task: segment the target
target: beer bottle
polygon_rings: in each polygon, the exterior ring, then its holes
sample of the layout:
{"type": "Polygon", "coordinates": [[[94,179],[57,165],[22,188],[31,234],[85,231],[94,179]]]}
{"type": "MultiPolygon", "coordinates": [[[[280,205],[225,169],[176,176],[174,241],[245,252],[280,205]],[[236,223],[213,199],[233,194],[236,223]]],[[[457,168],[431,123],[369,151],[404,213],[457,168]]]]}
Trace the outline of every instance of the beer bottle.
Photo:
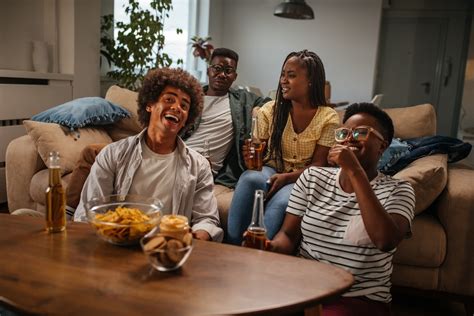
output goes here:
{"type": "Polygon", "coordinates": [[[251,223],[244,234],[244,246],[246,247],[260,249],[265,249],[265,244],[267,239],[266,234],[266,229],[264,225],[264,190],[256,190],[255,193],[253,208],[252,219],[251,223]]]}
{"type": "Polygon", "coordinates": [[[265,143],[260,140],[258,130],[258,117],[252,117],[252,122],[250,139],[247,142],[250,152],[252,156],[248,164],[248,169],[253,170],[258,170],[258,171],[262,170],[263,164],[263,154],[265,143]]]}
{"type": "Polygon", "coordinates": [[[50,233],[60,232],[66,229],[66,214],[65,210],[66,204],[66,198],[64,189],[61,182],[61,173],[59,153],[54,151],[49,153],[48,167],[49,171],[49,184],[46,190],[46,230],[50,233]]]}

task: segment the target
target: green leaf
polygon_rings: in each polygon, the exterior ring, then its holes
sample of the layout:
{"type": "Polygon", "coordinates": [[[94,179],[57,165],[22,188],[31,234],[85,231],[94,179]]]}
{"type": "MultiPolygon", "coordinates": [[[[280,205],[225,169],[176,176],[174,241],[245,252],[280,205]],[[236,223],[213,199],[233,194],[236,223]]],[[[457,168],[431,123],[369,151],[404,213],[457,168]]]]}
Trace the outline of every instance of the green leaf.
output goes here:
{"type": "MultiPolygon", "coordinates": [[[[169,12],[172,8],[172,0],[150,0],[151,11],[141,8],[138,0],[128,0],[128,4],[124,4],[124,10],[129,19],[129,22],[119,22],[115,23],[115,29],[117,32],[117,37],[114,41],[112,34],[112,30],[114,23],[112,14],[101,17],[101,54],[107,61],[115,66],[115,69],[107,73],[109,77],[117,81],[120,86],[130,89],[135,90],[139,88],[146,72],[151,68],[157,67],[170,66],[173,62],[171,58],[162,51],[165,44],[164,27],[164,18],[169,16],[169,12]]],[[[180,34],[184,32],[180,29],[177,29],[175,33],[180,34]]],[[[183,59],[178,59],[177,64],[183,64],[183,59]]]]}

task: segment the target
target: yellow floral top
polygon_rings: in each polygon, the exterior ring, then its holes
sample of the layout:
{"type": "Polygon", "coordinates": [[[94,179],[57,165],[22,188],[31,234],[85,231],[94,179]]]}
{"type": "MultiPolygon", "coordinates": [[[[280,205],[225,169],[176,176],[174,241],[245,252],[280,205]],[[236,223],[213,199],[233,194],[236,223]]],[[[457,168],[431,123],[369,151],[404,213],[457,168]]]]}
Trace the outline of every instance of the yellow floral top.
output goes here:
{"type": "MultiPolygon", "coordinates": [[[[339,125],[339,117],[336,111],[330,107],[324,106],[320,106],[310,123],[303,132],[297,134],[294,130],[290,115],[289,115],[282,137],[282,153],[284,164],[284,172],[289,172],[304,168],[311,163],[316,144],[323,146],[330,147],[335,144],[334,131],[339,125]]],[[[274,101],[270,101],[263,105],[258,112],[258,134],[260,139],[267,139],[269,143],[272,130],[272,124],[274,101]]],[[[265,164],[271,167],[275,168],[276,164],[274,160],[269,159],[268,152],[265,160],[265,164]]]]}

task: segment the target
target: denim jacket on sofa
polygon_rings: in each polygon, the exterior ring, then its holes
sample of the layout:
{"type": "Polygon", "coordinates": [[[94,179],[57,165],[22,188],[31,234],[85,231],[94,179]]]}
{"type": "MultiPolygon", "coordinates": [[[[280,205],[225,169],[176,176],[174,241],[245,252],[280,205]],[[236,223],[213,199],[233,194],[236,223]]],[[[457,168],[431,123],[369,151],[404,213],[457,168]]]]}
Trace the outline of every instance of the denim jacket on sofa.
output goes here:
{"type": "Polygon", "coordinates": [[[448,154],[448,163],[456,162],[468,156],[471,150],[472,145],[455,138],[446,136],[430,136],[407,139],[405,140],[409,147],[409,153],[400,158],[394,165],[381,172],[389,175],[393,175],[398,172],[417,159],[427,156],[437,154],[448,154]]]}

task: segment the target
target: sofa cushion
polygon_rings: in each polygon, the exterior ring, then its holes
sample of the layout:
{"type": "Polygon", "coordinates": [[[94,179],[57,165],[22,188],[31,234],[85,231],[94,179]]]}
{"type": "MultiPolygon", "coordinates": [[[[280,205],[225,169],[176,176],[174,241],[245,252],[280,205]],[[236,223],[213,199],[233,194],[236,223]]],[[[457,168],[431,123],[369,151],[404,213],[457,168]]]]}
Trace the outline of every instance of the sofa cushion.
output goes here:
{"type": "MultiPolygon", "coordinates": [[[[427,136],[432,136],[436,134],[436,114],[434,108],[431,104],[422,104],[408,107],[396,108],[389,108],[383,109],[392,119],[394,126],[394,137],[404,139],[427,136]]],[[[344,110],[336,110],[340,118],[341,124],[345,112],[344,110]]]]}
{"type": "Polygon", "coordinates": [[[397,248],[393,259],[394,263],[413,266],[432,268],[439,267],[444,261],[446,255],[447,239],[445,231],[439,221],[434,216],[426,213],[415,217],[412,224],[412,236],[410,239],[402,241],[397,248]]]}
{"type": "Polygon", "coordinates": [[[393,178],[407,180],[414,188],[416,200],[415,207],[415,214],[418,214],[430,206],[443,190],[447,182],[447,155],[441,154],[437,154],[435,155],[423,157],[414,161],[405,168],[394,175],[393,178]]]}
{"type": "Polygon", "coordinates": [[[114,142],[115,141],[121,139],[128,136],[134,135],[138,133],[143,129],[140,124],[138,120],[138,116],[137,112],[138,108],[137,102],[138,98],[138,93],[133,91],[116,86],[111,86],[108,90],[106,94],[105,98],[110,101],[121,106],[129,111],[132,117],[122,119],[115,124],[110,126],[108,129],[108,132],[114,142]]]}
{"type": "Polygon", "coordinates": [[[427,136],[432,136],[436,134],[436,115],[434,107],[430,104],[422,104],[408,107],[394,108],[390,108],[384,109],[391,118],[394,124],[395,134],[394,136],[403,139],[427,136]]]}
{"type": "Polygon", "coordinates": [[[86,126],[104,125],[111,124],[125,117],[130,117],[130,113],[126,110],[105,99],[98,97],[86,97],[76,99],[54,107],[33,116],[30,120],[48,123],[56,123],[73,129],[77,129],[86,126]]]}
{"type": "MultiPolygon", "coordinates": [[[[32,178],[30,184],[29,190],[30,196],[34,202],[45,205],[45,191],[48,186],[49,178],[49,173],[48,169],[43,169],[35,174],[32,178]]],[[[63,186],[64,190],[66,190],[71,176],[71,172],[61,178],[61,182],[63,186]]]]}
{"type": "Polygon", "coordinates": [[[90,144],[97,143],[110,143],[113,141],[106,132],[100,128],[82,128],[78,130],[80,137],[78,137],[68,129],[57,124],[37,122],[26,120],[23,123],[29,135],[33,140],[40,156],[47,166],[49,152],[54,151],[59,152],[61,159],[61,166],[63,173],[69,173],[75,166],[83,148],[90,144]]]}
{"type": "Polygon", "coordinates": [[[234,190],[222,185],[215,185],[214,188],[214,196],[215,196],[217,200],[218,208],[220,219],[221,226],[226,232],[227,228],[227,223],[228,213],[234,190]]]}

